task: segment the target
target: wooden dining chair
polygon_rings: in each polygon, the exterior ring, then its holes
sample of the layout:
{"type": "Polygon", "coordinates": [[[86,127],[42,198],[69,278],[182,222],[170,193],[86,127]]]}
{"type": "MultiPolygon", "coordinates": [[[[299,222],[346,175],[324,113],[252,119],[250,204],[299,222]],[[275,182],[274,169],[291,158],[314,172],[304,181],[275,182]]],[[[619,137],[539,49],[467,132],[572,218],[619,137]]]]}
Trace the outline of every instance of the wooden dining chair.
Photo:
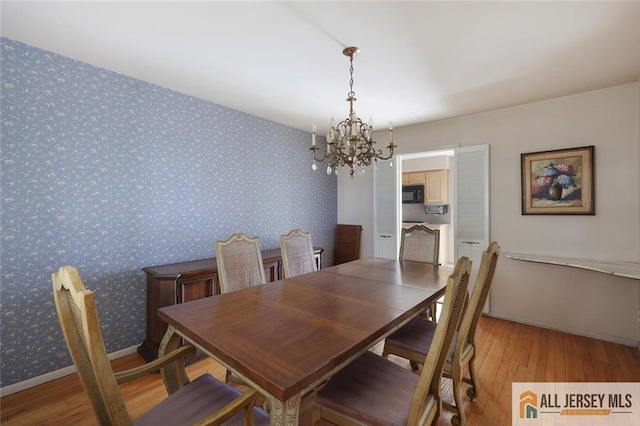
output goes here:
{"type": "Polygon", "coordinates": [[[448,279],[443,307],[443,314],[437,324],[432,346],[421,362],[425,364],[419,376],[404,368],[369,351],[360,356],[339,371],[318,391],[312,415],[312,424],[316,425],[322,420],[335,424],[402,425],[437,424],[441,409],[441,392],[440,388],[442,371],[448,351],[459,323],[465,300],[472,261],[464,257],[459,259],[453,272],[448,279]]]}
{"type": "MultiPolygon", "coordinates": [[[[232,234],[228,239],[216,241],[216,260],[221,293],[227,293],[266,283],[266,275],[264,269],[259,240],[259,237],[249,237],[242,233],[232,234]]],[[[230,370],[226,371],[226,383],[245,384],[243,380],[232,374],[230,370]]]]}
{"type": "Polygon", "coordinates": [[[283,269],[284,277],[288,278],[310,272],[317,271],[316,261],[315,261],[311,239],[311,234],[298,229],[293,229],[285,235],[280,235],[280,241],[281,253],[283,261],[283,269]]]}
{"type": "Polygon", "coordinates": [[[86,289],[78,272],[74,267],[65,266],[52,276],[54,299],[60,323],[70,353],[84,388],[93,406],[100,425],[179,425],[228,423],[234,425],[269,424],[269,417],[263,410],[254,407],[254,401],[258,395],[253,389],[244,393],[217,380],[209,374],[205,374],[190,382],[184,368],[186,358],[195,356],[195,347],[186,345],[160,358],[130,370],[114,373],[108,359],[99,324],[94,293],[86,289]],[[118,385],[161,370],[169,396],[149,411],[134,421],[130,417],[118,385]],[[169,367],[176,362],[178,374],[174,376],[165,376],[164,369],[169,367]],[[177,379],[170,384],[171,377],[177,379]]]}
{"type": "Polygon", "coordinates": [[[431,229],[424,225],[415,225],[409,228],[403,228],[401,232],[400,260],[407,260],[416,261],[438,265],[439,259],[439,248],[440,234],[439,230],[431,229]]]}
{"type": "MultiPolygon", "coordinates": [[[[407,260],[416,261],[438,265],[439,263],[439,252],[440,232],[423,225],[415,225],[409,228],[403,228],[401,232],[401,242],[399,260],[407,260]]],[[[422,315],[433,321],[437,321],[437,306],[440,302],[436,301],[429,306],[422,315]]]]}
{"type": "MultiPolygon", "coordinates": [[[[461,389],[463,382],[471,385],[466,394],[474,401],[478,397],[479,385],[474,364],[476,351],[476,329],[491,287],[501,247],[496,242],[492,242],[483,254],[475,284],[470,299],[466,305],[456,338],[453,346],[449,352],[443,372],[444,376],[453,380],[454,405],[447,403],[443,403],[444,407],[456,413],[452,419],[452,425],[465,424],[465,414],[462,408],[461,389]],[[470,377],[463,377],[464,366],[468,367],[470,377]]],[[[414,363],[419,363],[430,350],[436,331],[436,324],[419,316],[389,336],[385,341],[382,356],[386,358],[391,354],[408,359],[414,363]]]]}
{"type": "Polygon", "coordinates": [[[244,234],[240,233],[231,235],[227,240],[216,242],[216,259],[221,293],[226,293],[257,285],[266,283],[266,279],[258,237],[251,238],[244,234]]]}

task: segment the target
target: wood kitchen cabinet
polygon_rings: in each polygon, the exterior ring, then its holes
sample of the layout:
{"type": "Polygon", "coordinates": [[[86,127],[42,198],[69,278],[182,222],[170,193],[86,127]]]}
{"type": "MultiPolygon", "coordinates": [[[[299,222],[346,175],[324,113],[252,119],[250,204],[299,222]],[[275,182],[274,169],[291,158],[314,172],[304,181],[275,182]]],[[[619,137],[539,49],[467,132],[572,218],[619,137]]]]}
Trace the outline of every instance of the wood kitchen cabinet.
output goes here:
{"type": "MultiPolygon", "coordinates": [[[[138,347],[137,351],[147,362],[157,358],[159,346],[167,328],[167,324],[156,316],[159,308],[220,294],[216,258],[198,260],[142,268],[147,277],[147,335],[145,341],[138,347]]],[[[281,251],[277,249],[265,250],[261,252],[267,281],[272,282],[283,278],[281,251]]],[[[321,266],[321,256],[323,249],[314,247],[314,255],[318,270],[321,266]]]]}
{"type": "Polygon", "coordinates": [[[445,169],[440,169],[438,170],[429,170],[424,172],[425,178],[425,189],[424,200],[425,204],[448,204],[449,180],[449,170],[445,169]]]}
{"type": "Polygon", "coordinates": [[[423,171],[419,171],[417,172],[411,172],[403,173],[403,185],[425,185],[425,172],[423,171]]]}
{"type": "Polygon", "coordinates": [[[449,169],[438,169],[436,170],[431,170],[410,172],[402,173],[402,185],[424,185],[424,204],[448,204],[449,182],[449,169]]]}

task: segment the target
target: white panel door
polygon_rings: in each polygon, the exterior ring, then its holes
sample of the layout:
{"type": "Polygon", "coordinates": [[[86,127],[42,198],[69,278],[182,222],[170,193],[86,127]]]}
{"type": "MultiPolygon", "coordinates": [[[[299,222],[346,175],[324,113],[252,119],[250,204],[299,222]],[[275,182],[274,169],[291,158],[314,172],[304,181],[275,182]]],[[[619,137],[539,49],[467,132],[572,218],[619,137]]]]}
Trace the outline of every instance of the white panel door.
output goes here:
{"type": "Polygon", "coordinates": [[[374,195],[373,200],[374,204],[373,208],[374,216],[374,256],[382,258],[396,259],[398,255],[398,248],[397,244],[398,234],[398,206],[400,205],[398,191],[398,176],[396,167],[391,167],[392,160],[378,161],[377,167],[373,166],[374,172],[374,195]]]}
{"type": "MultiPolygon", "coordinates": [[[[454,149],[454,222],[454,239],[455,259],[465,255],[473,261],[469,287],[470,292],[474,286],[481,259],[482,252],[486,249],[490,241],[489,230],[489,145],[475,146],[454,149]]],[[[490,296],[485,306],[484,312],[489,312],[490,303],[490,296]]]]}

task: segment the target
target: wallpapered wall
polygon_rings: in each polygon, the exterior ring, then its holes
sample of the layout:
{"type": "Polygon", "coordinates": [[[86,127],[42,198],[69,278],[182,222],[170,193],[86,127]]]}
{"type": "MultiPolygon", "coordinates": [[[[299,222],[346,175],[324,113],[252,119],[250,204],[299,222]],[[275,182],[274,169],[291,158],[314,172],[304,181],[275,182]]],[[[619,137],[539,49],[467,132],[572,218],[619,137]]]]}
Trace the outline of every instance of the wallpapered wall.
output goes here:
{"type": "Polygon", "coordinates": [[[10,40],[2,37],[1,140],[1,302],[0,329],[1,387],[69,366],[71,362],[59,327],[52,296],[51,274],[64,264],[78,267],[87,287],[96,292],[100,319],[108,353],[139,344],[145,339],[146,283],[142,267],[215,256],[214,243],[237,231],[260,237],[262,249],[279,248],[279,236],[294,227],[312,231],[314,245],[326,248],[325,265],[331,261],[337,210],[336,178],[311,171],[308,145],[311,137],[308,133],[134,79],[10,40]]]}

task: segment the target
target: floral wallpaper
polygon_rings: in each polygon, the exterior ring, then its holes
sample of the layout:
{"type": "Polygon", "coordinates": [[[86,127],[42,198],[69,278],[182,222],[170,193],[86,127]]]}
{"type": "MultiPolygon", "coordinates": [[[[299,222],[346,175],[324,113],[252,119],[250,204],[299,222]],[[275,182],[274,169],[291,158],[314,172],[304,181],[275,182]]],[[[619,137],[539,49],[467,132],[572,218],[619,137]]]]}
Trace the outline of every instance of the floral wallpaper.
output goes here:
{"type": "Polygon", "coordinates": [[[296,227],[312,232],[314,245],[326,248],[323,264],[330,264],[337,213],[336,177],[310,171],[309,133],[157,86],[8,39],[1,38],[1,184],[0,388],[72,365],[58,322],[52,295],[51,274],[63,265],[77,266],[86,286],[96,292],[100,320],[108,353],[141,344],[145,337],[146,283],[143,267],[215,256],[214,242],[238,231],[260,237],[262,249],[279,248],[279,236],[296,227]]]}

